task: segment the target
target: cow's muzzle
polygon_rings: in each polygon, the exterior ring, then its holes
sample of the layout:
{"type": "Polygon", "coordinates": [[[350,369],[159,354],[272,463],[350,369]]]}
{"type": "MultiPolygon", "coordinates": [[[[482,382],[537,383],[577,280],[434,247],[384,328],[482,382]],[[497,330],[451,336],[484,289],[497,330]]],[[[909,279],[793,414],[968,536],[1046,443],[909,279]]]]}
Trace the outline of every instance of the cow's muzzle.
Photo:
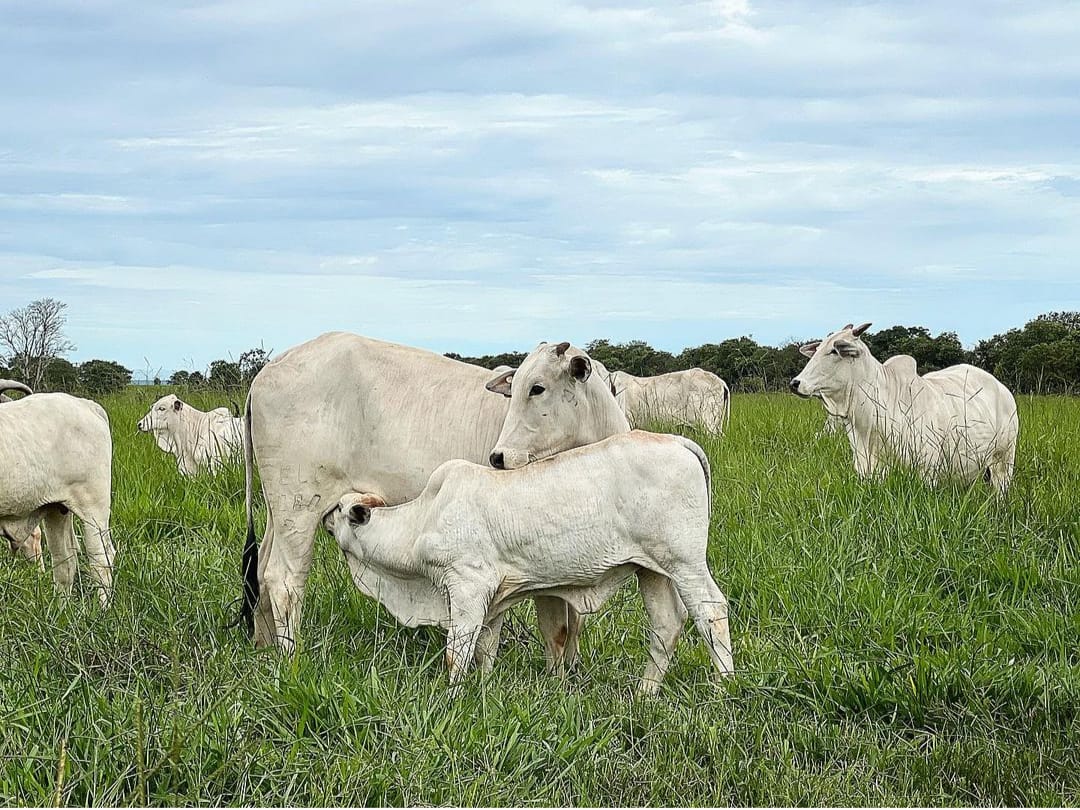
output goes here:
{"type": "Polygon", "coordinates": [[[791,380],[789,384],[790,389],[793,393],[802,398],[810,398],[810,395],[805,393],[801,390],[801,381],[796,377],[791,380]]]}

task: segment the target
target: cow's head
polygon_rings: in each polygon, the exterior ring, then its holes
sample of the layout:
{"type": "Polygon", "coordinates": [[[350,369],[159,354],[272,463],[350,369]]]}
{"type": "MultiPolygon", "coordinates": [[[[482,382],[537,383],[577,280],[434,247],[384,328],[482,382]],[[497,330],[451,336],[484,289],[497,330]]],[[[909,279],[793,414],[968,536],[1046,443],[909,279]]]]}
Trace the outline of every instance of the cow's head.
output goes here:
{"type": "Polygon", "coordinates": [[[323,517],[324,528],[333,535],[343,550],[355,550],[355,542],[356,533],[371,520],[372,510],[386,506],[385,502],[378,494],[351,492],[343,496],[335,507],[323,517]]]}
{"type": "Polygon", "coordinates": [[[810,343],[800,347],[800,352],[809,359],[801,373],[791,380],[790,385],[792,392],[803,398],[816,397],[833,401],[845,401],[852,386],[864,372],[864,365],[859,361],[869,356],[868,350],[860,337],[871,324],[866,323],[856,327],[849,324],[820,341],[810,343]]]}
{"type": "Polygon", "coordinates": [[[138,423],[138,431],[153,433],[159,447],[166,452],[171,452],[173,447],[172,437],[178,433],[183,411],[188,406],[174,395],[170,394],[163,397],[156,401],[138,423]]]}
{"type": "Polygon", "coordinates": [[[519,368],[503,372],[486,384],[489,391],[511,398],[501,433],[490,455],[490,463],[498,469],[514,469],[565,450],[595,442],[614,434],[629,431],[629,424],[608,388],[606,370],[584,352],[565,342],[557,344],[541,343],[522,363],[519,368]]]}

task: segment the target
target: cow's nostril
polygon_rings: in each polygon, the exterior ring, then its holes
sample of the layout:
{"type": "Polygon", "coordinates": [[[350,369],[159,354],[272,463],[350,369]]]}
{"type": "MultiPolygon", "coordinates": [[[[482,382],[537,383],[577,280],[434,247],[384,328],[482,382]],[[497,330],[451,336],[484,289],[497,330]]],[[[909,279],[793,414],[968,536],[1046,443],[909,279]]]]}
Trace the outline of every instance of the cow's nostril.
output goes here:
{"type": "Polygon", "coordinates": [[[505,469],[504,458],[504,454],[501,452],[491,452],[489,459],[491,466],[497,469],[505,469]]]}
{"type": "Polygon", "coordinates": [[[794,392],[798,392],[800,385],[800,380],[797,378],[793,378],[790,382],[790,389],[794,392]]]}

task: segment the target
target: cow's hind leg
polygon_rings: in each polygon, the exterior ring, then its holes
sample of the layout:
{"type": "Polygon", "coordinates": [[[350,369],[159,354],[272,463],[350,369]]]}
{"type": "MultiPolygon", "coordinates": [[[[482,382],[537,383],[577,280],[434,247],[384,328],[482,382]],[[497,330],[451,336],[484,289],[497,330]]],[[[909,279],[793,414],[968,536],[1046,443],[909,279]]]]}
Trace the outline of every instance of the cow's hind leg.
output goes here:
{"type": "Polygon", "coordinates": [[[649,622],[648,661],[638,690],[644,694],[656,694],[670,663],[676,644],[683,631],[687,617],[687,611],[672,581],[664,575],[645,569],[640,569],[637,575],[639,588],[649,622]]]}
{"type": "Polygon", "coordinates": [[[263,560],[260,550],[260,607],[257,625],[257,646],[266,646],[276,642],[287,655],[294,652],[299,631],[303,598],[313,556],[314,539],[319,517],[316,513],[304,511],[285,521],[275,521],[269,551],[263,560]]]}
{"type": "Polygon", "coordinates": [[[115,550],[112,542],[109,524],[110,518],[110,509],[99,507],[95,509],[84,509],[78,512],[83,524],[83,543],[89,562],[91,574],[97,582],[99,598],[103,606],[107,606],[111,600],[113,591],[113,568],[115,560],[115,550]]]}
{"type": "Polygon", "coordinates": [[[77,544],[73,529],[73,517],[71,512],[63,507],[56,505],[45,508],[43,515],[45,538],[49,550],[52,568],[53,581],[58,592],[65,595],[70,594],[74,581],[78,563],[77,544]]]}
{"type": "Polygon", "coordinates": [[[677,573],[674,578],[677,589],[698,630],[705,640],[711,658],[718,671],[725,676],[734,672],[728,615],[728,602],[713,580],[704,561],[700,566],[677,573]]]}
{"type": "Polygon", "coordinates": [[[545,655],[549,672],[562,675],[576,658],[580,623],[580,614],[561,598],[550,596],[539,596],[534,598],[538,624],[545,647],[545,655]]]}
{"type": "Polygon", "coordinates": [[[492,671],[497,653],[501,631],[505,614],[501,612],[499,615],[485,623],[477,641],[474,654],[474,660],[484,675],[492,671]]]}
{"type": "Polygon", "coordinates": [[[987,472],[990,484],[1000,496],[1004,496],[1009,488],[1014,472],[1014,450],[1002,456],[997,457],[989,466],[987,472]]]}

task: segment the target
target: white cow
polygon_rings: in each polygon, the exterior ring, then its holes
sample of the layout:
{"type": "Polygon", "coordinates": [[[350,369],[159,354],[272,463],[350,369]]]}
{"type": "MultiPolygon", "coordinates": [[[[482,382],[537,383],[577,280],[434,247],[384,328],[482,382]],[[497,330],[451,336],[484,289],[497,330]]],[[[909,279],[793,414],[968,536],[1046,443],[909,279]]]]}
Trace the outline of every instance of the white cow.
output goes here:
{"type": "Polygon", "coordinates": [[[730,392],[726,382],[716,375],[699,368],[645,377],[637,377],[623,371],[615,371],[609,375],[609,385],[632,427],[643,427],[653,420],[672,422],[680,426],[700,426],[713,433],[722,433],[730,415],[730,392]]]}
{"type": "MultiPolygon", "coordinates": [[[[40,526],[35,526],[26,539],[20,542],[9,539],[9,547],[12,554],[36,564],[43,572],[45,569],[42,551],[42,534],[40,526]]],[[[10,387],[4,388],[0,387],[0,391],[7,390],[19,390],[25,393],[30,392],[29,388],[20,383],[8,380],[0,380],[0,386],[6,384],[10,387]]],[[[15,401],[5,393],[0,393],[0,404],[15,401]]]]}
{"type": "Polygon", "coordinates": [[[225,459],[239,451],[243,441],[242,419],[233,416],[227,408],[221,407],[206,413],[184,402],[171,394],[158,399],[138,423],[139,431],[153,434],[159,449],[175,456],[180,474],[191,477],[204,469],[217,470],[225,459]]]}
{"type": "Polygon", "coordinates": [[[650,623],[650,657],[640,687],[644,693],[657,691],[690,611],[720,674],[733,672],[727,601],[712,578],[706,562],[710,509],[709,462],[700,447],[684,437],[632,431],[505,473],[465,461],[449,461],[440,466],[415,501],[383,509],[381,499],[366,493],[348,493],[324,519],[346,556],[358,587],[378,599],[404,625],[433,624],[448,628],[447,660],[451,687],[460,681],[474,655],[484,671],[491,669],[495,651],[492,640],[504,611],[521,599],[543,595],[567,601],[581,614],[593,613],[629,579],[636,576],[650,623]]]}
{"type": "MultiPolygon", "coordinates": [[[[390,505],[416,498],[441,462],[459,458],[477,462],[487,461],[512,404],[484,390],[492,371],[417,349],[335,331],[293,348],[268,363],[253,380],[246,407],[245,450],[248,528],[243,567],[245,586],[241,618],[254,633],[257,645],[279,644],[288,652],[294,648],[316,532],[322,518],[344,491],[374,493],[390,505]],[[252,508],[252,475],[256,458],[267,509],[267,523],[261,547],[256,546],[252,508]]],[[[571,636],[565,605],[559,599],[538,599],[537,614],[552,666],[560,667],[567,639],[571,636]]],[[[579,424],[569,411],[552,442],[552,453],[602,438],[587,421],[579,424]]],[[[586,383],[574,379],[579,405],[603,397],[625,427],[625,418],[599,379],[586,383]]],[[[561,349],[562,375],[568,379],[570,357],[589,360],[581,351],[561,349]]],[[[534,353],[555,354],[555,348],[543,343],[534,353]]],[[[553,421],[540,432],[557,432],[553,421]]]]}
{"type": "MultiPolygon", "coordinates": [[[[72,514],[78,515],[83,522],[83,542],[103,605],[111,600],[114,553],[109,526],[111,507],[111,437],[107,413],[96,403],[61,393],[32,395],[0,406],[0,468],[6,472],[0,484],[0,534],[6,537],[12,549],[29,558],[40,557],[40,532],[35,539],[35,529],[44,521],[45,538],[51,557],[54,582],[63,594],[71,591],[77,566],[77,543],[72,524],[72,514]]],[[[2,381],[0,389],[30,390],[21,384],[2,381]]]]}
{"type": "Polygon", "coordinates": [[[802,372],[791,381],[791,389],[801,397],[819,397],[829,414],[843,421],[853,452],[856,471],[863,478],[880,472],[885,461],[891,459],[915,467],[932,483],[949,474],[970,482],[986,475],[999,493],[1006,492],[1013,474],[1018,428],[1017,408],[1012,394],[988,372],[965,363],[919,376],[914,358],[901,354],[879,364],[859,338],[869,323],[854,328],[846,327],[820,341],[802,346],[800,351],[810,359],[802,372]]]}

